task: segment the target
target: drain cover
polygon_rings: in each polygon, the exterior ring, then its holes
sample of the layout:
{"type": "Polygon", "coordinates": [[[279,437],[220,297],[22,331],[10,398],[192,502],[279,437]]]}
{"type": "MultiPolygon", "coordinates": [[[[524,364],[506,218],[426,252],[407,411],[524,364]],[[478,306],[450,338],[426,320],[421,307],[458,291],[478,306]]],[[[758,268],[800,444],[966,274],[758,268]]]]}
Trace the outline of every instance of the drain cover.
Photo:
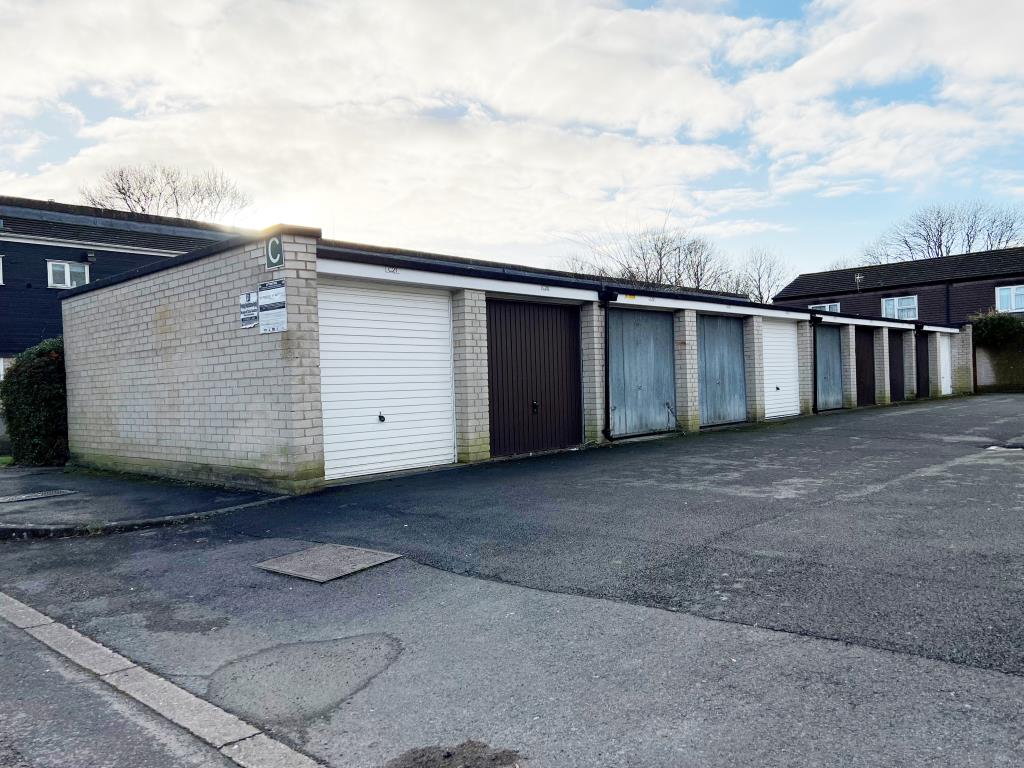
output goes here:
{"type": "Polygon", "coordinates": [[[73,490],[60,489],[56,490],[45,491],[0,497],[0,503],[9,503],[47,498],[69,495],[77,493],[73,490]]]}
{"type": "Polygon", "coordinates": [[[256,567],[269,571],[322,583],[348,575],[402,557],[396,554],[340,545],[323,544],[258,563],[256,567]]]}

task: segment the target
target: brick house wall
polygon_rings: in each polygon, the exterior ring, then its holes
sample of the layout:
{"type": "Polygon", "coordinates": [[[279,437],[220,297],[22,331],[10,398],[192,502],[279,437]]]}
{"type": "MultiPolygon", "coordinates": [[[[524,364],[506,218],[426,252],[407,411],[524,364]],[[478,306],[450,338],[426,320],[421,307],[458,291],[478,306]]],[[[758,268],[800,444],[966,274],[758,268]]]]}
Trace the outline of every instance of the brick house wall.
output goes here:
{"type": "Polygon", "coordinates": [[[63,302],[69,414],[69,444],[72,461],[82,465],[249,487],[301,491],[322,483],[324,472],[316,276],[316,244],[319,231],[283,229],[286,268],[266,272],[263,240],[250,241],[123,282],[70,296],[63,302]],[[286,280],[288,328],[286,332],[261,334],[258,327],[241,328],[238,296],[273,278],[286,280]]]}

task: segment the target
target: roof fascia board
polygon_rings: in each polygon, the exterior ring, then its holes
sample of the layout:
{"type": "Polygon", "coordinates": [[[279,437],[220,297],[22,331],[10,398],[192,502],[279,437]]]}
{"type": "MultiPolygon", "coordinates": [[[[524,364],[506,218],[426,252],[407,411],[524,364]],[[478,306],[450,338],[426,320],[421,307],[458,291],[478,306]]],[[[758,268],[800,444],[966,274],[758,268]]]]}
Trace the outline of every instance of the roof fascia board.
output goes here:
{"type": "MultiPolygon", "coordinates": [[[[845,316],[816,313],[822,323],[842,325],[881,327],[903,330],[914,330],[917,326],[917,321],[901,321],[851,316],[845,316]]],[[[959,329],[943,326],[925,326],[924,329],[936,332],[951,333],[959,333],[959,329]]]]}
{"type": "Polygon", "coordinates": [[[809,319],[810,312],[806,311],[786,309],[771,309],[762,305],[739,302],[731,305],[686,299],[671,299],[641,295],[627,296],[622,295],[610,304],[615,307],[628,308],[642,308],[680,310],[690,309],[707,314],[711,313],[786,319],[797,321],[809,319]]]}
{"type": "Polygon", "coordinates": [[[0,230],[0,242],[13,242],[71,248],[85,248],[131,254],[164,256],[170,258],[187,252],[180,250],[169,250],[146,248],[142,248],[135,246],[124,246],[114,243],[39,237],[17,234],[5,234],[0,230]]]}
{"type": "Polygon", "coordinates": [[[317,258],[317,275],[379,281],[389,283],[440,287],[454,289],[470,289],[503,294],[534,296],[583,302],[597,301],[598,295],[597,290],[573,288],[455,274],[354,262],[317,258]]]}
{"type": "Polygon", "coordinates": [[[640,295],[673,299],[688,299],[731,306],[746,304],[753,306],[768,306],[753,304],[741,298],[684,291],[665,291],[621,284],[611,279],[607,280],[593,277],[578,277],[555,271],[533,271],[510,264],[478,262],[472,262],[455,257],[419,256],[413,253],[397,253],[390,250],[373,250],[371,246],[345,246],[328,244],[318,247],[318,264],[333,261],[376,265],[390,272],[397,269],[449,274],[496,280],[502,282],[514,282],[589,291],[611,291],[619,294],[640,295]]]}

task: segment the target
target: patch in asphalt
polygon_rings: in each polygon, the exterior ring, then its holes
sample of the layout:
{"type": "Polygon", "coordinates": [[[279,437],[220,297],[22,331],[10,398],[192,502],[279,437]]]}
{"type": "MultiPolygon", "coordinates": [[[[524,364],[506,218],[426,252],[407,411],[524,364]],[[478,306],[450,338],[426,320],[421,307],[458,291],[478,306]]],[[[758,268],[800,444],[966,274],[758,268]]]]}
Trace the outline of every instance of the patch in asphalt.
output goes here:
{"type": "Polygon", "coordinates": [[[412,749],[389,761],[384,768],[525,768],[526,763],[516,750],[497,750],[482,742],[470,740],[453,747],[438,747],[434,746],[412,749]]]}
{"type": "Polygon", "coordinates": [[[249,720],[279,724],[306,720],[326,714],[367,685],[397,659],[402,649],[400,642],[385,634],[370,634],[332,640],[291,643],[271,648],[226,664],[212,675],[207,693],[208,698],[249,720]]]}
{"type": "Polygon", "coordinates": [[[255,566],[268,571],[323,583],[400,558],[398,554],[333,544],[321,544],[283,556],[272,558],[255,566]]]}
{"type": "Polygon", "coordinates": [[[8,503],[28,501],[39,499],[70,495],[77,493],[77,491],[65,489],[52,490],[36,492],[0,497],[0,503],[8,503]]]}

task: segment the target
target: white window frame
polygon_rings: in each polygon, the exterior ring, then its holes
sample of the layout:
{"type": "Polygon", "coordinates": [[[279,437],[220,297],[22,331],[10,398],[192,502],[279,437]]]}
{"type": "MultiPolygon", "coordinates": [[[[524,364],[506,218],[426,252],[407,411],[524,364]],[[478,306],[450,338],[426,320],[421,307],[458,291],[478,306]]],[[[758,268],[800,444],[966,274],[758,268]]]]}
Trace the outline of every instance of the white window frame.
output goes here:
{"type": "Polygon", "coordinates": [[[998,312],[1024,312],[1024,285],[1011,285],[1009,286],[997,286],[995,289],[995,306],[998,312]],[[1007,301],[1004,306],[1001,306],[1000,293],[1006,291],[1007,301]]]}
{"type": "Polygon", "coordinates": [[[3,269],[4,263],[4,255],[0,253],[0,286],[4,285],[4,273],[3,269]]]}
{"type": "Polygon", "coordinates": [[[808,309],[812,310],[832,312],[836,313],[840,312],[840,302],[828,302],[830,303],[813,304],[808,306],[808,309]]]}
{"type": "Polygon", "coordinates": [[[919,315],[918,295],[905,295],[903,296],[889,297],[881,299],[881,306],[882,316],[886,318],[900,320],[917,320],[919,315]],[[900,306],[900,303],[913,299],[912,316],[901,316],[901,312],[911,308],[907,306],[900,306]],[[892,302],[892,310],[891,314],[887,313],[886,306],[887,302],[892,302]]]}
{"type": "Polygon", "coordinates": [[[77,266],[84,267],[85,273],[85,284],[90,283],[90,267],[89,263],[61,260],[47,260],[47,269],[48,287],[56,289],[69,289],[75,286],[70,285],[71,271],[71,266],[77,266]],[[66,280],[63,284],[54,282],[53,267],[56,263],[65,266],[65,274],[66,280]]]}

